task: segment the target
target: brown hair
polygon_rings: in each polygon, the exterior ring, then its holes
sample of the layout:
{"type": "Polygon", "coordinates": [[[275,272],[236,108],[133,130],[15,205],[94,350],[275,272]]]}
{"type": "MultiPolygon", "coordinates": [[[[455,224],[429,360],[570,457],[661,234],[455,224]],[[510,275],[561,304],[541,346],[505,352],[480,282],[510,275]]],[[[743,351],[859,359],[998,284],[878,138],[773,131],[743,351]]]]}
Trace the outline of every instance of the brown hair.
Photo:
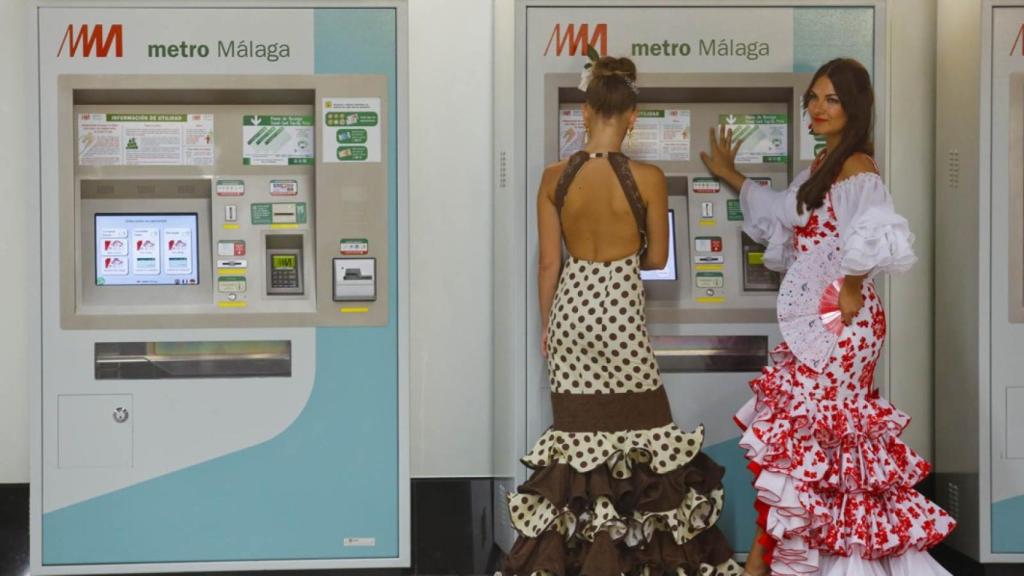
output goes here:
{"type": "Polygon", "coordinates": [[[636,85],[636,65],[628,58],[619,58],[604,56],[593,63],[592,78],[586,90],[586,104],[596,113],[605,117],[613,117],[632,110],[636,107],[637,100],[636,85]]]}
{"type": "Polygon", "coordinates": [[[846,160],[854,154],[861,152],[871,156],[873,152],[872,132],[874,96],[869,75],[864,66],[854,59],[836,58],[821,66],[814,75],[803,97],[804,110],[810,104],[811,88],[818,79],[825,75],[831,81],[847,119],[837,147],[826,156],[822,164],[801,186],[798,192],[798,213],[802,214],[805,208],[813,210],[823,205],[825,195],[839,175],[846,160]]]}

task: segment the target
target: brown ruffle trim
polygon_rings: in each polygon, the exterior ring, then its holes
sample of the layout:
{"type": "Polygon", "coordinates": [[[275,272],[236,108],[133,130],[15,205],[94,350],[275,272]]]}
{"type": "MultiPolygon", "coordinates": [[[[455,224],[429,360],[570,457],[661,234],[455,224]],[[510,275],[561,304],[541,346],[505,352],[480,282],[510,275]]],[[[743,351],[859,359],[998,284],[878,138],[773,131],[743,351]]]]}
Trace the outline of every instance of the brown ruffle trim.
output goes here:
{"type": "Polygon", "coordinates": [[[616,511],[627,516],[635,511],[663,511],[678,508],[690,489],[702,494],[707,494],[720,485],[725,470],[702,452],[698,452],[685,466],[664,474],[657,474],[646,463],[634,466],[632,475],[627,478],[615,478],[607,467],[601,466],[585,473],[576,472],[569,464],[557,464],[537,470],[519,489],[519,493],[539,495],[560,509],[567,508],[578,516],[600,497],[606,497],[615,503],[616,511]]]}
{"type": "Polygon", "coordinates": [[[622,541],[613,541],[606,532],[599,533],[592,542],[577,540],[566,541],[556,532],[546,532],[537,538],[520,537],[505,560],[502,571],[503,576],[529,576],[545,572],[558,576],[601,576],[640,575],[646,567],[650,576],[677,575],[679,567],[689,576],[729,576],[741,574],[743,569],[732,560],[733,551],[720,531],[713,526],[685,544],[677,544],[669,532],[657,532],[652,539],[641,546],[631,547],[622,541]]]}
{"type": "Polygon", "coordinates": [[[553,412],[553,429],[565,432],[613,432],[623,430],[642,430],[662,427],[673,423],[668,397],[664,387],[660,386],[650,391],[607,394],[550,393],[553,412]]]}

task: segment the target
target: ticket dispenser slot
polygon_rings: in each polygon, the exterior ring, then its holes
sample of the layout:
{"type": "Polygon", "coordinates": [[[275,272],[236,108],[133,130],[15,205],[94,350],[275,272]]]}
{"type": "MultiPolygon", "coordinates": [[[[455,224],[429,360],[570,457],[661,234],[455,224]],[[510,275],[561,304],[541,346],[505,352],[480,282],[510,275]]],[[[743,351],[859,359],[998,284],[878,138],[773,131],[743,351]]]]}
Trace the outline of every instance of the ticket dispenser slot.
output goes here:
{"type": "Polygon", "coordinates": [[[265,254],[266,284],[266,292],[267,296],[288,295],[304,295],[302,235],[272,235],[266,237],[267,247],[265,254]]]}

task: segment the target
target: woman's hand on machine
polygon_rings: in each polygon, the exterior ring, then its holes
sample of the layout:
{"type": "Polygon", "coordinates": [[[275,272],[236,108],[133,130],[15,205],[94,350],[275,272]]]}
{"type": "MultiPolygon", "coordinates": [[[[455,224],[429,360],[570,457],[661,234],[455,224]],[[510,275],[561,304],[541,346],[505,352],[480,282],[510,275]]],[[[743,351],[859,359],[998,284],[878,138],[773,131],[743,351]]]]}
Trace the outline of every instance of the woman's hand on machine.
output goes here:
{"type": "Polygon", "coordinates": [[[724,179],[727,183],[738,191],[745,177],[736,170],[735,161],[739,148],[743,145],[744,139],[733,140],[733,131],[724,125],[720,125],[716,128],[712,127],[709,132],[709,144],[710,156],[707,152],[701,151],[700,155],[707,168],[712,175],[724,179]]]}

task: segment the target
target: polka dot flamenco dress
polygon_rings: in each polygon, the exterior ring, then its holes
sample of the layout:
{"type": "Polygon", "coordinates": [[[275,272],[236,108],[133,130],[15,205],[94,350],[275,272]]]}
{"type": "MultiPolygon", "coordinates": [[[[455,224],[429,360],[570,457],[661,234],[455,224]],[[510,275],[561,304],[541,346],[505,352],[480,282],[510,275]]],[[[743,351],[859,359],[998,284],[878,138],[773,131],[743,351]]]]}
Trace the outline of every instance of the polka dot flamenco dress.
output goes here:
{"type": "Polygon", "coordinates": [[[741,191],[741,207],[746,216],[744,231],[767,246],[764,262],[776,271],[796,266],[817,251],[834,251],[840,255],[842,275],[870,275],[862,284],[864,305],[850,326],[844,327],[834,351],[819,372],[801,361],[785,342],[772,351],[773,363],[750,383],[755,395],[735,416],[744,433],[740,441],[755,475],[756,505],[771,574],[838,576],[949,576],[926,552],[951,532],[956,523],[943,511],[912,488],[930,473],[930,465],[898,438],[910,418],[879,395],[872,379],[886,333],[885,313],[870,277],[881,271],[902,271],[913,265],[912,238],[905,220],[894,212],[891,198],[880,178],[874,173],[861,174],[834,184],[820,208],[797,215],[795,194],[810,172],[804,170],[786,192],[776,192],[747,180],[741,191]]]}
{"type": "MultiPolygon", "coordinates": [[[[742,568],[732,560],[732,551],[715,524],[723,507],[722,468],[701,452],[703,427],[685,433],[674,424],[645,326],[644,291],[639,275],[639,255],[610,262],[595,262],[570,257],[563,266],[549,320],[548,361],[554,422],[522,460],[534,472],[508,499],[510,518],[520,536],[504,562],[503,575],[606,576],[632,575],[727,576],[742,574],[742,568]]],[[[644,223],[642,204],[625,156],[613,153],[608,158],[640,224],[644,223]]],[[[572,157],[556,189],[556,206],[560,207],[573,177],[590,156],[583,151],[572,157]]]]}

